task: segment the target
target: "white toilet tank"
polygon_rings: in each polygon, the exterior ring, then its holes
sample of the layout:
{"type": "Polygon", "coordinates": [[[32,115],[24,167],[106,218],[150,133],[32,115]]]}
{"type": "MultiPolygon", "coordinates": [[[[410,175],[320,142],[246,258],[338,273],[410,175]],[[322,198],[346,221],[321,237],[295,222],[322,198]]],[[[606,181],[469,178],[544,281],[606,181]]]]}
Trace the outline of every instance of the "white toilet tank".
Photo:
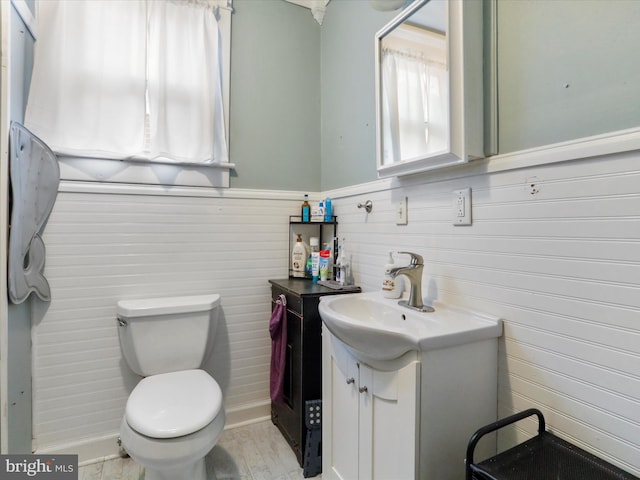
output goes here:
{"type": "Polygon", "coordinates": [[[118,331],[121,349],[128,366],[136,373],[143,376],[200,368],[210,351],[218,321],[220,298],[218,294],[207,295],[172,297],[119,301],[117,305],[118,331]]]}

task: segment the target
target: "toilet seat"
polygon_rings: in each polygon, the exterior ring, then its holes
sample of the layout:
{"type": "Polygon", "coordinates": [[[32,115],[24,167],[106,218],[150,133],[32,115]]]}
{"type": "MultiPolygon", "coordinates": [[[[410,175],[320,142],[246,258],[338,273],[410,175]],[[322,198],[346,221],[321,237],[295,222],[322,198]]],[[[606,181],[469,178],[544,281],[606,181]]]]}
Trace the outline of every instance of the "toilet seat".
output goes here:
{"type": "Polygon", "coordinates": [[[129,426],[139,433],[152,438],[174,438],[190,434],[207,426],[220,412],[222,405],[222,393],[216,381],[203,370],[195,369],[148,376],[140,381],[131,393],[126,405],[125,418],[129,426]]]}
{"type": "MultiPolygon", "coordinates": [[[[224,428],[226,418],[223,407],[217,417],[204,428],[185,436],[170,438],[152,438],[135,431],[127,422],[125,417],[121,420],[120,434],[122,445],[128,454],[138,463],[148,469],[144,479],[150,478],[149,469],[160,470],[177,468],[182,469],[196,461],[204,461],[204,457],[215,445],[224,428]]],[[[170,480],[185,478],[183,474],[170,476],[170,480]]],[[[185,477],[190,480],[198,477],[185,477]]]]}

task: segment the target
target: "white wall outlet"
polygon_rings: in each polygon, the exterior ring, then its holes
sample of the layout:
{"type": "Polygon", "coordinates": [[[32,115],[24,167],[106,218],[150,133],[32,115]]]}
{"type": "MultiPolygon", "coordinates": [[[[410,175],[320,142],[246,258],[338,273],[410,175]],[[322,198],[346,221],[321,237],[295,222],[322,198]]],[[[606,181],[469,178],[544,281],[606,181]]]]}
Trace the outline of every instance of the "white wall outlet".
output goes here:
{"type": "Polygon", "coordinates": [[[471,225],[472,223],[471,211],[472,207],[471,198],[471,188],[460,189],[453,192],[453,224],[457,226],[464,225],[471,225]]]}
{"type": "Polygon", "coordinates": [[[405,196],[404,199],[396,204],[396,225],[408,225],[408,211],[407,213],[408,205],[408,200],[405,196]]]}

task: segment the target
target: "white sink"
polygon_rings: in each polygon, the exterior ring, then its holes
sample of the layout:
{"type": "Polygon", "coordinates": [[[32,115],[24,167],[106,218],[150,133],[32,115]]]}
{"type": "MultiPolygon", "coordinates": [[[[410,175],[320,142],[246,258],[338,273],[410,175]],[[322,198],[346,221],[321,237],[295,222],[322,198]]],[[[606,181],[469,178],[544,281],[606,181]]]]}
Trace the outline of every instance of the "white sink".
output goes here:
{"type": "Polygon", "coordinates": [[[398,300],[385,298],[378,292],[363,293],[320,297],[319,312],[325,325],[331,333],[353,350],[365,357],[377,360],[393,360],[410,351],[424,351],[468,343],[484,339],[500,337],[502,333],[502,323],[499,318],[434,301],[435,312],[427,313],[416,312],[397,304],[398,300]]]}

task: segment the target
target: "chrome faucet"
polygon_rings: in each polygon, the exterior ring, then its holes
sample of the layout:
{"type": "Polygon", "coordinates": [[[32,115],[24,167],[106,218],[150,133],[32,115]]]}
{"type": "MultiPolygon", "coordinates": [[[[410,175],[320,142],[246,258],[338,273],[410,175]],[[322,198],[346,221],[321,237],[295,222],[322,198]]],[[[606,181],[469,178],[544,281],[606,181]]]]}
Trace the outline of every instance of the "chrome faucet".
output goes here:
{"type": "Polygon", "coordinates": [[[409,299],[398,302],[398,304],[417,311],[424,312],[434,312],[433,308],[423,304],[421,283],[424,264],[423,257],[415,253],[401,251],[397,254],[406,254],[411,257],[409,265],[390,269],[386,273],[394,278],[398,275],[404,275],[408,277],[410,281],[410,290],[409,299]]]}

